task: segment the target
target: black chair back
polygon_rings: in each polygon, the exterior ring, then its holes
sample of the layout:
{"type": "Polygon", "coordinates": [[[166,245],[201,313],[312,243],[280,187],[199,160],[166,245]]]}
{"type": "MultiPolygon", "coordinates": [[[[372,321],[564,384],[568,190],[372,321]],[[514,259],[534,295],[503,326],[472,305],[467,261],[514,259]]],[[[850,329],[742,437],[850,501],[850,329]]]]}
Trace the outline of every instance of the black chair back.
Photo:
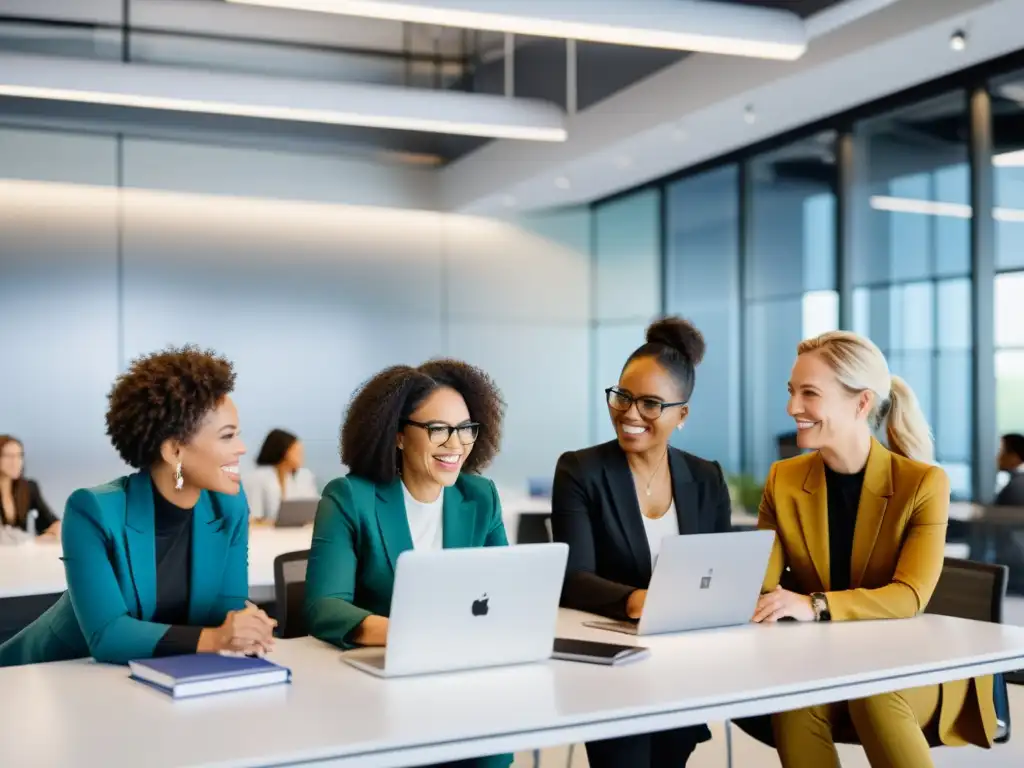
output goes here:
{"type": "MultiPolygon", "coordinates": [[[[1003,604],[1007,589],[1009,569],[1004,566],[946,557],[939,581],[925,612],[935,614],[1002,624],[1003,614],[1003,604]]],[[[998,724],[995,742],[1004,743],[1010,739],[1010,715],[1006,680],[1002,674],[996,674],[993,681],[996,713],[998,724]]]]}
{"type": "Polygon", "coordinates": [[[309,549],[281,554],[275,558],[274,565],[277,629],[279,636],[284,639],[304,636],[308,634],[305,612],[306,573],[309,555],[309,549]]]}

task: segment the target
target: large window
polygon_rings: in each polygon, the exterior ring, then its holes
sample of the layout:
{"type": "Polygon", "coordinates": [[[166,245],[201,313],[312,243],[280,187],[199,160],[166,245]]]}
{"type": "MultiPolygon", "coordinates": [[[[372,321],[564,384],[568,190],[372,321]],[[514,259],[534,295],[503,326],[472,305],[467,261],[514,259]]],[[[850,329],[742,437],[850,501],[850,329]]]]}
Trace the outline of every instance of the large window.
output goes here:
{"type": "Polygon", "coordinates": [[[994,214],[996,283],[994,316],[996,357],[995,362],[996,384],[996,426],[998,434],[1024,431],[1024,129],[1024,71],[996,80],[992,86],[994,214]]]}
{"type": "Polygon", "coordinates": [[[856,204],[866,209],[857,232],[852,266],[854,330],[873,339],[887,356],[891,370],[912,385],[935,433],[937,458],[947,471],[955,497],[968,497],[971,490],[972,438],[972,324],[971,319],[970,178],[968,160],[966,94],[958,92],[864,122],[854,129],[867,182],[858,189],[856,204]]]}
{"type": "Polygon", "coordinates": [[[632,244],[599,247],[596,331],[597,367],[608,366],[639,340],[656,273],[651,254],[660,245],[664,268],[660,309],[692,318],[708,340],[708,353],[698,377],[688,429],[672,438],[682,447],[721,462],[725,469],[763,480],[773,461],[792,452],[793,424],[786,412],[786,385],[799,341],[841,325],[873,339],[886,355],[891,369],[914,389],[934,434],[937,462],[947,471],[955,499],[988,500],[994,481],[998,433],[1024,431],[1024,78],[1023,51],[886,99],[731,154],[614,200],[598,226],[628,226],[618,233],[632,244]]]}
{"type": "Polygon", "coordinates": [[[617,382],[623,365],[629,354],[643,343],[645,327],[661,308],[661,274],[660,193],[658,189],[649,189],[599,205],[594,211],[594,246],[593,365],[591,433],[595,441],[614,439],[614,431],[609,422],[603,390],[617,382]]]}
{"type": "Polygon", "coordinates": [[[738,472],[741,466],[740,435],[740,370],[739,243],[740,221],[739,167],[728,165],[669,185],[666,190],[666,256],[665,295],[667,312],[686,316],[701,330],[707,343],[706,357],[698,371],[691,411],[685,430],[673,437],[673,442],[704,457],[721,462],[728,473],[738,472]]]}
{"type": "Polygon", "coordinates": [[[746,467],[756,478],[764,478],[772,462],[780,457],[779,447],[795,429],[786,411],[788,378],[800,340],[838,327],[838,301],[836,274],[836,185],[835,132],[827,131],[750,161],[749,217],[743,292],[746,314],[744,392],[746,467]]]}

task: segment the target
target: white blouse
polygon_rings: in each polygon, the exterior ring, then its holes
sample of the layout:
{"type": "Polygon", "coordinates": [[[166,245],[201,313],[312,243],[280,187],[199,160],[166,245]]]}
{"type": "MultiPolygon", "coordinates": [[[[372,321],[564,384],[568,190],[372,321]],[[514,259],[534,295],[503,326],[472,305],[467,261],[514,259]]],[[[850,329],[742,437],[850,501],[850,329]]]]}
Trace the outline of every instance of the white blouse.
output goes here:
{"type": "Polygon", "coordinates": [[[301,468],[296,472],[286,476],[283,491],[278,479],[277,471],[274,466],[261,466],[248,475],[243,484],[248,502],[251,518],[271,522],[276,520],[282,500],[315,499],[321,497],[314,476],[308,468],[301,468]]]}
{"type": "Polygon", "coordinates": [[[653,519],[641,515],[651,555],[652,567],[656,564],[663,541],[667,538],[678,536],[680,532],[674,499],[665,514],[659,518],[653,519]]]}

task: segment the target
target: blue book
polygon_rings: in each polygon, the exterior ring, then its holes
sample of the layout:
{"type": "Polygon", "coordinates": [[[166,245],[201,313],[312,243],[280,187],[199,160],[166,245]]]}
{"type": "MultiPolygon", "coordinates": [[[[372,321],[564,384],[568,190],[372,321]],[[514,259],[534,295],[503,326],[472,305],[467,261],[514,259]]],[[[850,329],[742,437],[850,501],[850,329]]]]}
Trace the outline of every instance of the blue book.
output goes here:
{"type": "Polygon", "coordinates": [[[206,654],[194,654],[133,661],[129,662],[132,678],[154,687],[175,698],[181,698],[253,688],[289,682],[291,678],[291,670],[261,658],[228,656],[210,653],[206,654]]]}

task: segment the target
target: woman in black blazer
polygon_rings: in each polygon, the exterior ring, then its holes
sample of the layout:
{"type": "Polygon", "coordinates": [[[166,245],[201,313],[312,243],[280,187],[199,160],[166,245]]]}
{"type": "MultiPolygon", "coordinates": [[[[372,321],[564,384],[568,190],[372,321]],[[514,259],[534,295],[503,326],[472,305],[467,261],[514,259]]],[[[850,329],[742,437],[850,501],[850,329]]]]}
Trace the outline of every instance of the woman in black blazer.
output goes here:
{"type": "Polygon", "coordinates": [[[46,536],[55,541],[59,540],[60,522],[42,497],[38,484],[34,481],[23,476],[24,464],[24,451],[22,443],[11,435],[0,435],[0,528],[8,526],[27,530],[29,512],[34,511],[38,514],[35,525],[36,533],[40,536],[46,536]]]}
{"type": "MultiPolygon", "coordinates": [[[[720,466],[669,446],[672,431],[684,427],[697,368],[704,355],[704,338],[694,326],[681,318],[664,318],[647,329],[646,342],[627,359],[617,385],[605,391],[617,440],[561,456],[557,466],[552,490],[552,527],[555,540],[569,544],[569,558],[561,605],[616,619],[639,619],[661,541],[668,536],[729,531],[731,516],[730,498],[720,466]]],[[[587,743],[590,768],[661,768],[684,766],[698,744],[711,738],[706,725],[587,743]]]]}

